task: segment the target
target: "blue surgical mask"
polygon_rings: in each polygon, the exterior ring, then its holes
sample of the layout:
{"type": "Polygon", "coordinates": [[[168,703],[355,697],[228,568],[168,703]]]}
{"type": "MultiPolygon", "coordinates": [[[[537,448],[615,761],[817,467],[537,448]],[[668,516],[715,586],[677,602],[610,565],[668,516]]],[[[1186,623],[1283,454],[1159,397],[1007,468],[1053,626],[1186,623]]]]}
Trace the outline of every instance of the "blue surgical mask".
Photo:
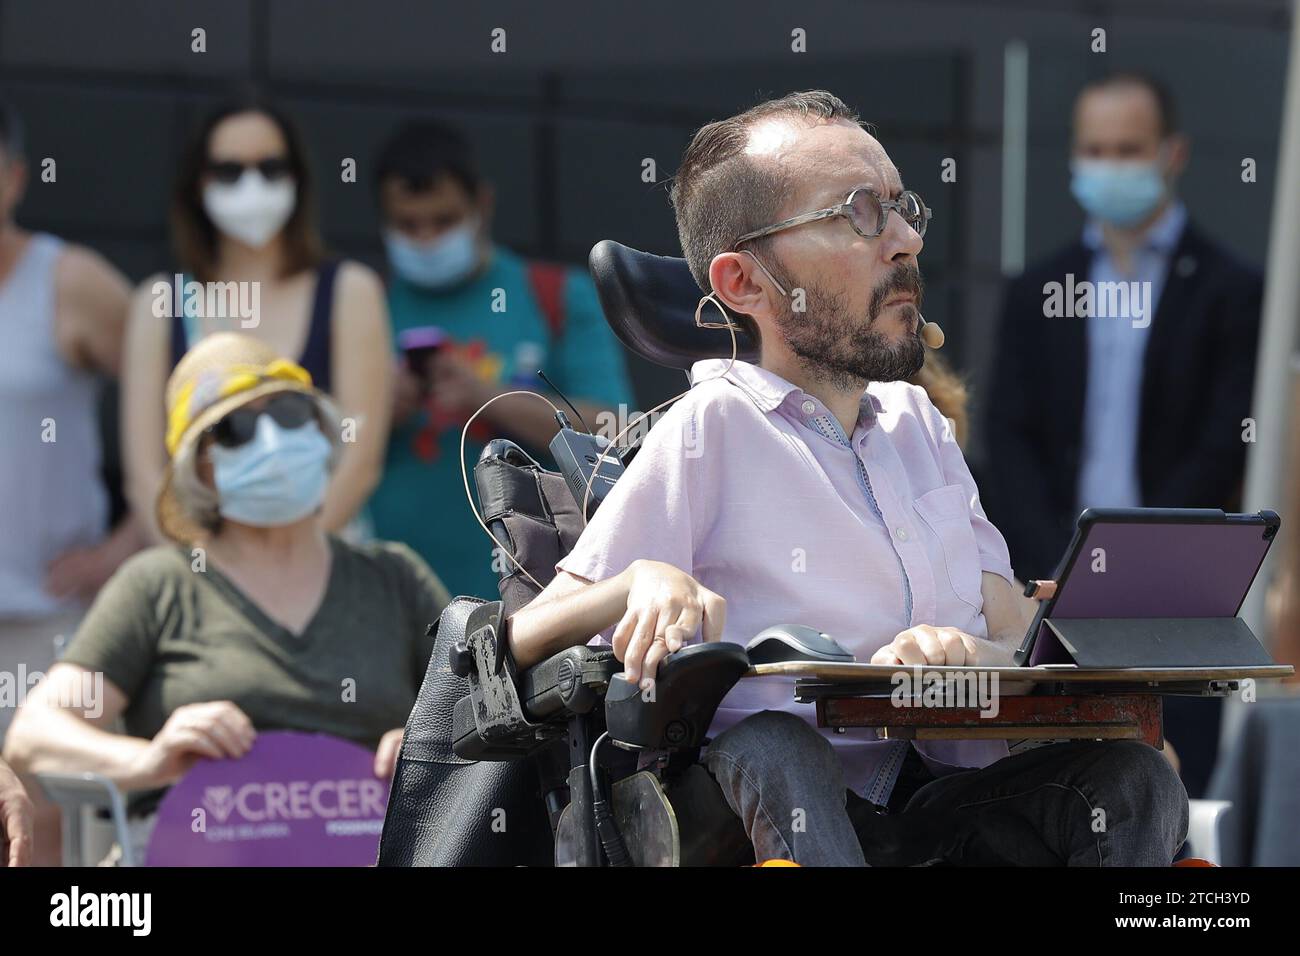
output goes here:
{"type": "Polygon", "coordinates": [[[473,273],[478,263],[478,223],[476,217],[472,217],[431,242],[416,242],[396,230],[385,231],[384,239],[389,263],[398,276],[416,285],[428,288],[442,288],[462,282],[473,273]]]}
{"type": "Polygon", "coordinates": [[[1118,226],[1129,226],[1140,222],[1152,212],[1166,195],[1166,187],[1159,162],[1122,161],[1091,159],[1075,159],[1071,165],[1072,175],[1071,192],[1086,212],[1101,221],[1118,226]]]}
{"type": "Polygon", "coordinates": [[[259,527],[270,527],[290,524],[312,514],[323,503],[328,477],[328,462],[332,449],[329,441],[315,421],[290,429],[284,429],[268,414],[258,416],[254,438],[232,449],[214,443],[208,450],[214,473],[214,481],[219,499],[219,514],[233,521],[259,527]]]}

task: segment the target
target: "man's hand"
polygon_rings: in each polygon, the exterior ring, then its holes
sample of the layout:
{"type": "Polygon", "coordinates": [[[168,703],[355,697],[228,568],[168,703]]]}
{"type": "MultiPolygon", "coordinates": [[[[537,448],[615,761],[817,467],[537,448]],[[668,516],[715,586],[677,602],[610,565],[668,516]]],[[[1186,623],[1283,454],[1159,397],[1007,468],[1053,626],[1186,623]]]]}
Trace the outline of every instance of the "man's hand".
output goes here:
{"type": "Polygon", "coordinates": [[[60,553],[47,568],[45,586],[47,593],[56,598],[74,597],[83,604],[88,605],[126,557],[119,542],[110,537],[95,546],[73,548],[60,553]]]}
{"type": "Polygon", "coordinates": [[[431,384],[430,393],[434,406],[466,418],[499,392],[492,384],[480,378],[467,358],[448,349],[442,349],[431,360],[431,384]]]}
{"type": "Polygon", "coordinates": [[[674,566],[659,561],[637,560],[624,571],[628,589],[627,610],[613,632],[612,643],[616,658],[623,662],[626,679],[647,689],[651,687],[659,662],[670,653],[677,651],[702,628],[704,642],[715,642],[721,639],[725,623],[726,603],[721,596],[705,588],[689,575],[674,566]]]}
{"type": "Polygon", "coordinates": [[[395,728],[385,733],[381,739],[377,748],[374,764],[374,773],[377,778],[388,780],[393,775],[403,739],[404,728],[395,728]]]}
{"type": "Polygon", "coordinates": [[[874,653],[869,663],[891,665],[944,665],[1009,664],[1011,659],[1002,660],[1006,655],[999,654],[997,646],[954,628],[919,625],[900,632],[892,641],[874,653]]]}
{"type": "Polygon", "coordinates": [[[114,571],[118,563],[103,545],[73,548],[58,555],[47,568],[45,590],[52,596],[58,598],[75,597],[83,604],[88,604],[114,571]]]}
{"type": "Polygon", "coordinates": [[[0,866],[30,866],[34,834],[34,813],[32,803],[18,779],[5,763],[0,762],[0,866]]]}
{"type": "Polygon", "coordinates": [[[405,361],[400,361],[393,377],[394,390],[393,399],[392,424],[397,425],[402,423],[424,407],[426,400],[424,380],[412,370],[405,361]]]}
{"type": "Polygon", "coordinates": [[[162,728],[141,752],[129,775],[137,789],[174,784],[201,758],[218,759],[243,757],[251,748],[257,735],[249,718],[232,701],[215,701],[184,705],[174,710],[162,728]]]}
{"type": "Polygon", "coordinates": [[[57,556],[46,568],[45,590],[52,596],[60,598],[71,596],[76,597],[82,604],[89,605],[100,589],[126,559],[149,543],[140,523],[131,515],[127,515],[107,537],[94,546],[69,548],[57,556]]]}

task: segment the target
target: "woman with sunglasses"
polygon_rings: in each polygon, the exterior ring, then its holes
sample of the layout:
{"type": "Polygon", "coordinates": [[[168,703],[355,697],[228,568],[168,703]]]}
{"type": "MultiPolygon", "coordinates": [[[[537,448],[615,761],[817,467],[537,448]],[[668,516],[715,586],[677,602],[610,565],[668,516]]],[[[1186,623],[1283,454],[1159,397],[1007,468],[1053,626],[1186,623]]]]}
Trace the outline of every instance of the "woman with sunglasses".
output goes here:
{"type": "MultiPolygon", "coordinates": [[[[278,354],[294,358],[341,407],[348,430],[344,450],[326,496],[322,520],[325,529],[338,532],[357,516],[380,476],[388,429],[391,364],[387,309],[380,279],[366,265],[326,258],[314,218],[314,189],[301,139],[287,117],[269,104],[252,101],[226,104],[208,115],[183,153],[174,186],[170,215],[174,252],[183,274],[151,276],[133,297],[125,350],[121,429],[126,436],[161,435],[163,383],[181,356],[202,338],[216,331],[236,331],[258,338],[278,354]]],[[[148,514],[167,460],[160,442],[133,439],[124,448],[128,497],[141,514],[148,514]]]]}
{"type": "Polygon", "coordinates": [[[333,734],[376,749],[375,775],[391,775],[406,720],[427,667],[432,640],[425,633],[450,598],[426,563],[405,545],[374,542],[356,546],[327,533],[320,514],[339,445],[336,412],[305,370],[249,336],[216,332],[184,356],[166,385],[168,463],[155,511],[159,527],[175,544],[144,550],[122,566],[97,597],[66,653],[16,714],[4,753],[19,773],[98,771],[127,791],[133,841],[143,852],[160,794],[200,759],[237,758],[247,753],[258,730],[286,729],[333,734]],[[126,734],[109,730],[120,716],[126,734]]]}

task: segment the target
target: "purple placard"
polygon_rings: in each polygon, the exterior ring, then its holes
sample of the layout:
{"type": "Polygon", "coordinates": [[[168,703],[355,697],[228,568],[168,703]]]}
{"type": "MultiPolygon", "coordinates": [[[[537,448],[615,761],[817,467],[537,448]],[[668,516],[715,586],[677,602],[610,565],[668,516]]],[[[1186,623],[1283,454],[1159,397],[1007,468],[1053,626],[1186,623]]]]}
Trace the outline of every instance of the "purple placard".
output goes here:
{"type": "Polygon", "coordinates": [[[376,778],[373,771],[374,754],[359,745],[329,735],[292,732],[261,732],[249,753],[239,760],[203,760],[164,795],[146,854],[146,866],[370,866],[375,862],[390,782],[376,778]]]}

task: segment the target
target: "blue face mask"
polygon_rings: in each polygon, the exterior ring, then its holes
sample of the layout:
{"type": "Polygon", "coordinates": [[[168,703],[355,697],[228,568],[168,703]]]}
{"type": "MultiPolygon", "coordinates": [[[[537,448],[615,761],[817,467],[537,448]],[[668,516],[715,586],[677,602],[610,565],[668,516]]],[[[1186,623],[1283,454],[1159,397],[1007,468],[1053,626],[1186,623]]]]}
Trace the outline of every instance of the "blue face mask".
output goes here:
{"type": "Polygon", "coordinates": [[[214,472],[214,481],[219,499],[219,514],[233,521],[259,527],[270,527],[290,524],[311,514],[322,504],[328,479],[327,465],[332,446],[315,421],[290,429],[283,428],[269,415],[258,415],[254,438],[234,448],[213,444],[208,449],[214,472]]]}
{"type": "Polygon", "coordinates": [[[1086,212],[1104,222],[1119,226],[1128,226],[1140,222],[1152,212],[1166,195],[1166,188],[1159,163],[1086,159],[1075,159],[1071,165],[1072,175],[1071,192],[1086,212]]]}
{"type": "Polygon", "coordinates": [[[387,230],[384,239],[389,263],[398,276],[414,284],[428,288],[441,288],[456,284],[468,278],[478,265],[477,235],[478,231],[477,219],[472,217],[430,243],[415,242],[396,230],[387,230]]]}

